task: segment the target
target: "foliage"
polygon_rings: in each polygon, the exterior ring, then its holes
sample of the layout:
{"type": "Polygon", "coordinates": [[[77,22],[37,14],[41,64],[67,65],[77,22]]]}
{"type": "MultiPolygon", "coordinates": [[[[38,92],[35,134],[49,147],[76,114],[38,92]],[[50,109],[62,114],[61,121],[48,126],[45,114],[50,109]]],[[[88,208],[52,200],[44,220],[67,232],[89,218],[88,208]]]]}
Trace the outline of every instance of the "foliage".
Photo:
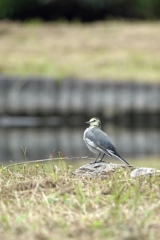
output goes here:
{"type": "Polygon", "coordinates": [[[24,19],[33,18],[40,18],[48,20],[51,19],[67,19],[69,20],[78,19],[82,21],[90,21],[98,19],[111,18],[117,17],[128,18],[152,19],[160,17],[160,1],[158,0],[105,0],[43,0],[9,0],[0,0],[0,18],[24,19]]]}

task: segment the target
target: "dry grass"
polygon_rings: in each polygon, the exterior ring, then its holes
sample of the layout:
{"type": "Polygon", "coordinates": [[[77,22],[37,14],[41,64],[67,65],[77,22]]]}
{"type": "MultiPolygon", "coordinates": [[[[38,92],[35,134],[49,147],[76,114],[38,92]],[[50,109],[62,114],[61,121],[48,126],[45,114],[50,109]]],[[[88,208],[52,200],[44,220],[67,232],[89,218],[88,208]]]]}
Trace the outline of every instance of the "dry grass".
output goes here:
{"type": "Polygon", "coordinates": [[[160,203],[159,199],[160,187],[160,179],[155,177],[147,177],[135,180],[130,180],[127,173],[115,174],[110,175],[106,180],[84,180],[72,178],[69,171],[65,166],[58,168],[53,165],[45,165],[44,163],[40,165],[27,165],[17,166],[7,169],[1,168],[0,177],[1,184],[0,195],[0,210],[1,214],[0,219],[0,239],[6,240],[27,239],[33,240],[72,239],[84,239],[88,240],[99,239],[120,239],[124,240],[131,239],[137,240],[142,239],[154,240],[160,238],[160,225],[159,221],[160,211],[160,203]]]}
{"type": "Polygon", "coordinates": [[[0,22],[0,73],[4,74],[19,75],[35,75],[52,76],[56,78],[62,78],[67,77],[99,79],[112,78],[121,80],[150,81],[160,82],[160,22],[136,22],[110,21],[108,22],[99,22],[85,25],[78,23],[71,24],[65,23],[24,23],[0,22]]]}

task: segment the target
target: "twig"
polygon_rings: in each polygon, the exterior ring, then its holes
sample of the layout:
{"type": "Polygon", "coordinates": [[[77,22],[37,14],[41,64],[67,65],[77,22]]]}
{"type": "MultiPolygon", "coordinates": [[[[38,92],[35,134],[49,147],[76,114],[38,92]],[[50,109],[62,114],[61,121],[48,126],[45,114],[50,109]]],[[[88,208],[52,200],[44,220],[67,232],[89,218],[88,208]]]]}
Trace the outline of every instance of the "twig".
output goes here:
{"type": "MultiPolygon", "coordinates": [[[[63,158],[51,158],[53,159],[48,159],[34,160],[22,162],[11,164],[4,167],[3,169],[9,169],[7,168],[15,166],[20,165],[34,163],[42,162],[53,161],[60,160],[63,158]]],[[[64,157],[63,160],[67,160],[78,159],[91,159],[87,157],[89,156],[85,156],[83,157],[64,157]]]]}

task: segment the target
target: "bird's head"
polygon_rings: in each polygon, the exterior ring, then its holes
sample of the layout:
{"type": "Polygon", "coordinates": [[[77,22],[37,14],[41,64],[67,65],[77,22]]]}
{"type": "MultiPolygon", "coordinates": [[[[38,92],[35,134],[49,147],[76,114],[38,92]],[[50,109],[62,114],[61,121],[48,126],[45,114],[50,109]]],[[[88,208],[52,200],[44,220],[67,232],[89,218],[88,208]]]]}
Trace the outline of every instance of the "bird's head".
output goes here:
{"type": "Polygon", "coordinates": [[[91,118],[88,122],[85,122],[91,125],[89,126],[93,126],[101,128],[101,122],[98,118],[94,117],[95,118],[91,118]]]}

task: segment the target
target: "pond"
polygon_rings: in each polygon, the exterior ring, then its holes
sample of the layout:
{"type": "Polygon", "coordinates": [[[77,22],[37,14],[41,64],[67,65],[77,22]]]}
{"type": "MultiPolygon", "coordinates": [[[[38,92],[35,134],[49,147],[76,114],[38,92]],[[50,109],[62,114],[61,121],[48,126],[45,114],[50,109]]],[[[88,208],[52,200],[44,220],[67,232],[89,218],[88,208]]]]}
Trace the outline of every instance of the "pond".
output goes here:
{"type": "MultiPolygon", "coordinates": [[[[9,127],[0,127],[0,161],[4,163],[15,162],[20,162],[26,160],[48,159],[50,156],[55,157],[59,156],[66,157],[73,156],[77,157],[88,156],[94,156],[88,149],[85,144],[83,140],[83,132],[87,126],[83,123],[79,126],[76,125],[71,127],[63,125],[51,126],[46,127],[38,126],[32,126],[31,127],[29,123],[28,126],[21,124],[20,127],[15,126],[9,127]]],[[[102,126],[103,130],[108,134],[110,139],[117,149],[120,154],[125,158],[132,158],[141,157],[156,156],[160,155],[160,129],[156,128],[146,128],[126,127],[125,125],[119,126],[108,123],[102,126]]],[[[110,158],[108,157],[108,158],[110,162],[110,158]]]]}

